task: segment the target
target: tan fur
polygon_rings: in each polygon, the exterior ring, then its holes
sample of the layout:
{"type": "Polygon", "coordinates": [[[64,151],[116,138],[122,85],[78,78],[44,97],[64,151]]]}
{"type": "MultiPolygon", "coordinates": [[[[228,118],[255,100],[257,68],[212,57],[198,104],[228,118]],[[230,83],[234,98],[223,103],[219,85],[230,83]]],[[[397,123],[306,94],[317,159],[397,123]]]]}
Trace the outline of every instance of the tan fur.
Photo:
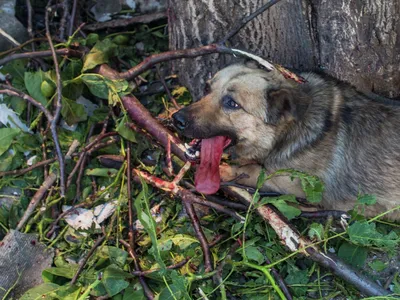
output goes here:
{"type": "MultiPolygon", "coordinates": [[[[326,187],[321,205],[326,209],[346,210],[353,209],[358,193],[376,194],[377,204],[367,208],[365,214],[369,216],[376,215],[400,205],[400,107],[374,101],[365,95],[354,90],[351,86],[313,74],[303,74],[308,83],[300,84],[287,80],[277,71],[270,72],[243,65],[233,65],[218,72],[209,83],[211,92],[197,102],[179,111],[176,116],[184,120],[185,127],[183,133],[187,136],[195,138],[207,138],[220,135],[229,136],[234,140],[235,145],[228,150],[242,167],[221,167],[222,180],[231,180],[242,173],[248,174],[250,178],[243,178],[238,182],[254,187],[262,165],[270,172],[285,168],[291,168],[319,176],[324,182],[326,187]],[[222,99],[227,96],[241,106],[238,110],[227,108],[222,99]]],[[[289,176],[279,176],[267,181],[262,189],[304,197],[298,181],[290,181],[289,176]]],[[[397,221],[400,217],[398,210],[386,216],[397,221]]]]}

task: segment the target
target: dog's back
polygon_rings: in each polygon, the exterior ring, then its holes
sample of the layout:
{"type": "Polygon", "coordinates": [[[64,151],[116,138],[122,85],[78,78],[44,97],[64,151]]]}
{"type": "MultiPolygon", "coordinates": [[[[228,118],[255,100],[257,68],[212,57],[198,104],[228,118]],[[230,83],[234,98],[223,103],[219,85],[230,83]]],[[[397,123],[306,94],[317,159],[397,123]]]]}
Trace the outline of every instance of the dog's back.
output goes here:
{"type": "MultiPolygon", "coordinates": [[[[379,212],[385,211],[400,205],[400,107],[375,101],[346,84],[323,78],[317,75],[311,74],[305,76],[308,83],[295,87],[311,99],[309,106],[302,120],[285,133],[287,144],[274,149],[276,157],[270,156],[266,159],[266,164],[275,163],[277,167],[292,167],[320,176],[326,187],[323,202],[323,207],[347,210],[353,208],[358,194],[373,194],[377,196],[377,204],[368,208],[365,214],[374,216],[379,212]],[[285,159],[275,159],[286,155],[285,159]]],[[[399,210],[388,216],[395,219],[400,218],[399,210]]]]}

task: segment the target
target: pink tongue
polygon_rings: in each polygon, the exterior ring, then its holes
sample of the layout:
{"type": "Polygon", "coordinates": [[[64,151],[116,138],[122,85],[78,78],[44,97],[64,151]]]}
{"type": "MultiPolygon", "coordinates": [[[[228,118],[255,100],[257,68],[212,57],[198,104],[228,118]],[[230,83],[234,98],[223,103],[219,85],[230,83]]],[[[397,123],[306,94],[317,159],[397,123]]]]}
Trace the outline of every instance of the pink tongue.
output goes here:
{"type": "Polygon", "coordinates": [[[223,136],[218,136],[208,139],[203,139],[201,142],[201,150],[200,163],[197,167],[195,177],[195,186],[197,191],[204,194],[212,194],[217,192],[220,186],[220,178],[219,167],[224,147],[226,145],[227,137],[223,136]]]}

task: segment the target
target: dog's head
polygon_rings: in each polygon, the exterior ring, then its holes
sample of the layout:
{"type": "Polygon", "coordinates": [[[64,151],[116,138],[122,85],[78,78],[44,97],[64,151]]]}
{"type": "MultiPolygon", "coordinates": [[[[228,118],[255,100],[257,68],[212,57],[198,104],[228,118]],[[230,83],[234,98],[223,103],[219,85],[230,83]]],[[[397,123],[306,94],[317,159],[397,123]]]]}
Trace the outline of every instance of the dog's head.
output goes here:
{"type": "Polygon", "coordinates": [[[259,160],[261,153],[267,154],[272,147],[277,133],[284,124],[295,120],[301,117],[303,109],[296,101],[296,91],[293,87],[294,83],[287,80],[277,71],[268,72],[250,65],[232,65],[220,71],[207,83],[206,94],[202,99],[182,109],[173,115],[174,124],[186,136],[191,138],[204,139],[219,136],[225,136],[229,138],[237,156],[245,160],[259,160]]]}

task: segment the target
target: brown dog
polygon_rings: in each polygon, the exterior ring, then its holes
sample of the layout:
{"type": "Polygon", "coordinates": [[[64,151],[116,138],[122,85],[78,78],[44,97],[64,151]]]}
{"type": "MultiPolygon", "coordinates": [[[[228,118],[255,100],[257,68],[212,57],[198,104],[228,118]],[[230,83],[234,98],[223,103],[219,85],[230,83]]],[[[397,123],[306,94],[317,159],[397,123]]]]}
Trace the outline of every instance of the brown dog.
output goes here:
{"type": "MultiPolygon", "coordinates": [[[[277,71],[268,72],[254,67],[243,65],[232,65],[218,72],[209,83],[209,93],[199,101],[182,109],[173,115],[176,126],[188,137],[202,139],[201,162],[196,175],[196,185],[201,193],[215,193],[219,186],[218,167],[223,148],[229,144],[230,149],[241,167],[221,167],[222,180],[231,180],[243,173],[250,177],[239,179],[239,183],[251,186],[255,186],[262,165],[270,172],[289,168],[299,170],[319,177],[326,184],[321,204],[325,209],[348,210],[353,209],[358,193],[377,195],[377,204],[366,208],[366,216],[376,215],[400,205],[400,107],[375,101],[346,84],[312,74],[301,74],[308,82],[301,84],[287,80],[277,71]]],[[[305,197],[298,181],[291,181],[289,176],[277,176],[265,182],[263,189],[305,197]]],[[[396,210],[387,216],[391,219],[400,219],[400,211],[396,210]]]]}

